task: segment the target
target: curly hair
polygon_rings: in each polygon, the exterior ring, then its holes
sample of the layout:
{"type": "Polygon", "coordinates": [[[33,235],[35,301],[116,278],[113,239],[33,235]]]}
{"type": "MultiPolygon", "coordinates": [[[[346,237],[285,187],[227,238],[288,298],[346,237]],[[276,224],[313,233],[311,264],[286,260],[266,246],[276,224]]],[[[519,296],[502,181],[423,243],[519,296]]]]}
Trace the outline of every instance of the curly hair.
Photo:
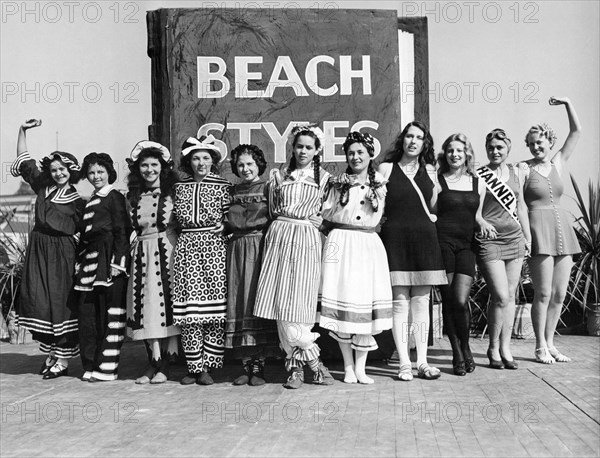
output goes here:
{"type": "Polygon", "coordinates": [[[438,174],[442,174],[448,172],[450,168],[446,155],[446,151],[451,142],[457,141],[464,145],[465,161],[464,167],[468,174],[474,175],[474,151],[470,142],[466,136],[461,133],[456,133],[449,136],[444,142],[442,146],[442,150],[439,154],[437,159],[439,166],[438,174]]]}
{"type": "MultiPolygon", "coordinates": [[[[309,128],[316,126],[312,125],[308,125],[303,129],[299,128],[295,133],[292,140],[292,148],[294,148],[300,136],[307,136],[314,139],[316,152],[312,160],[313,160],[314,179],[318,185],[320,182],[320,167],[321,159],[318,151],[323,147],[321,141],[314,131],[309,128]]],[[[284,179],[288,177],[297,168],[296,159],[293,151],[289,164],[285,171],[284,179]]]]}
{"type": "Polygon", "coordinates": [[[539,136],[547,138],[552,148],[553,147],[558,138],[556,134],[552,128],[545,123],[541,123],[543,124],[538,124],[531,127],[527,133],[525,139],[526,146],[529,147],[529,143],[528,139],[531,134],[537,133],[539,136]]]}
{"type": "Polygon", "coordinates": [[[420,165],[424,168],[427,164],[431,165],[435,165],[434,144],[433,139],[427,126],[423,123],[419,121],[414,121],[407,124],[397,138],[392,149],[386,153],[382,161],[380,162],[399,162],[404,154],[404,149],[403,145],[404,139],[407,134],[410,127],[416,127],[423,132],[423,146],[418,160],[420,165]]]}
{"type": "MultiPolygon", "coordinates": [[[[194,154],[198,151],[202,151],[210,154],[213,163],[211,167],[211,172],[215,174],[219,174],[219,170],[218,165],[220,160],[220,156],[217,152],[212,150],[204,149],[199,148],[197,151],[192,151],[188,154],[184,156],[182,155],[180,162],[179,169],[185,173],[193,177],[194,176],[194,172],[191,166],[191,160],[194,154]]],[[[186,140],[182,145],[181,149],[182,151],[187,148],[194,145],[186,140]]],[[[202,142],[208,137],[204,135],[197,139],[202,142]]]]}
{"type": "Polygon", "coordinates": [[[173,168],[172,162],[167,162],[163,159],[162,152],[155,147],[143,149],[135,161],[128,160],[128,167],[130,172],[127,178],[128,191],[127,196],[132,206],[137,205],[141,198],[142,192],[147,189],[145,181],[141,175],[140,170],[140,165],[143,160],[147,158],[157,159],[161,165],[160,180],[160,190],[163,195],[173,195],[173,185],[178,181],[178,177],[173,168]]]}
{"type": "Polygon", "coordinates": [[[265,158],[262,150],[258,147],[254,145],[248,144],[241,144],[235,148],[231,152],[231,157],[230,162],[232,171],[235,175],[239,177],[239,173],[237,169],[237,162],[240,156],[247,154],[251,156],[255,162],[258,168],[258,176],[262,175],[265,171],[267,167],[267,162],[265,158]]]}
{"type": "Polygon", "coordinates": [[[98,165],[103,167],[107,170],[108,176],[108,183],[112,184],[116,181],[117,177],[117,173],[114,167],[114,163],[111,157],[106,153],[99,153],[93,152],[85,156],[83,163],[81,168],[83,173],[87,176],[89,169],[92,165],[98,165]]]}
{"type": "Polygon", "coordinates": [[[64,166],[66,167],[69,172],[69,183],[73,185],[78,183],[83,177],[77,159],[72,154],[59,151],[54,151],[44,158],[41,162],[41,173],[42,175],[41,180],[44,187],[55,185],[55,182],[51,175],[50,168],[52,163],[56,161],[60,162],[64,166]]]}

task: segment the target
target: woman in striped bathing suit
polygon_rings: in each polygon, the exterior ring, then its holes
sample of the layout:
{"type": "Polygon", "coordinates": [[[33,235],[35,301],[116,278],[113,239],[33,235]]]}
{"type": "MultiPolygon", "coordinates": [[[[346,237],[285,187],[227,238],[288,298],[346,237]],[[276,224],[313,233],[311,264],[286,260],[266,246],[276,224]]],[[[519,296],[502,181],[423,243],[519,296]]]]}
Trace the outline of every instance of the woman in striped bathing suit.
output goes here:
{"type": "Polygon", "coordinates": [[[294,128],[291,133],[292,155],[289,165],[282,174],[277,170],[271,170],[269,182],[269,208],[274,220],[265,237],[265,253],[260,275],[254,313],[257,317],[276,320],[281,345],[286,354],[286,369],[291,373],[284,387],[292,389],[300,388],[304,380],[303,367],[306,363],[313,372],[313,383],[329,385],[334,380],[320,361],[320,350],[315,341],[319,334],[310,331],[316,321],[317,301],[321,270],[321,241],[318,229],[322,220],[320,214],[325,187],[330,175],[320,167],[323,132],[318,127],[302,125],[294,128]]]}

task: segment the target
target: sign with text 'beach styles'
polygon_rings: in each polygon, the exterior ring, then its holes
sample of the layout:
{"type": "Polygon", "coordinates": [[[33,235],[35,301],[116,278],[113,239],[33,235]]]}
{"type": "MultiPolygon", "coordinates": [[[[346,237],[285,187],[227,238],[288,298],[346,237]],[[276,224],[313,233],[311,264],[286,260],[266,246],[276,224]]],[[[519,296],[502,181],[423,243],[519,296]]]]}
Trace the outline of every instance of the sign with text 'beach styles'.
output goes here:
{"type": "MultiPolygon", "coordinates": [[[[256,144],[264,151],[270,167],[288,162],[290,153],[287,140],[292,127],[298,123],[317,123],[325,133],[323,161],[336,171],[345,168],[341,145],[350,129],[371,133],[378,141],[376,152],[387,149],[401,130],[398,19],[396,11],[385,10],[277,9],[162,9],[148,13],[149,55],[152,59],[153,115],[150,137],[168,146],[176,157],[186,137],[213,134],[222,149],[229,151],[241,143],[256,144]]],[[[223,170],[228,177],[229,166],[223,163],[223,170]]]]}

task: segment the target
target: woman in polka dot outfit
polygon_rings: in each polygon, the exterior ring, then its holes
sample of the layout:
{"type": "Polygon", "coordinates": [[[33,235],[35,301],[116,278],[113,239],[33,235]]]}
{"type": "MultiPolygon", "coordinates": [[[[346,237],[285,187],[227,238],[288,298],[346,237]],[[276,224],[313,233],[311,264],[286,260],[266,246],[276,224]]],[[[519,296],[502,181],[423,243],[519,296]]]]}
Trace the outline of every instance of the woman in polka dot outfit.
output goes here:
{"type": "Polygon", "coordinates": [[[175,185],[175,195],[173,213],[180,229],[180,234],[175,248],[173,282],[174,324],[181,326],[181,337],[189,374],[180,381],[184,385],[197,384],[208,385],[215,383],[207,371],[212,368],[221,368],[223,365],[227,295],[226,270],[226,240],[222,234],[224,217],[230,205],[230,190],[231,184],[217,174],[217,165],[223,157],[212,136],[196,138],[190,137],[183,144],[180,168],[192,177],[175,185]]]}
{"type": "Polygon", "coordinates": [[[567,212],[560,208],[560,199],[564,191],[563,177],[566,173],[565,165],[574,150],[581,133],[581,127],[574,109],[569,99],[552,97],[549,101],[550,105],[565,105],[569,121],[569,133],[564,144],[557,153],[551,152],[557,139],[553,129],[544,124],[532,126],[527,133],[525,141],[534,158],[526,162],[526,181],[524,187],[524,198],[529,210],[529,221],[532,237],[531,258],[529,262],[534,288],[534,298],[532,306],[532,321],[536,338],[535,356],[537,361],[546,364],[551,364],[555,362],[567,362],[571,359],[559,352],[554,345],[553,339],[564,301],[573,263],[572,255],[580,252],[579,244],[567,212]]]}
{"type": "Polygon", "coordinates": [[[130,174],[128,178],[128,199],[135,237],[127,299],[127,313],[128,335],[134,340],[144,340],[149,355],[149,364],[142,375],[136,380],[136,384],[155,384],[164,383],[168,378],[169,360],[174,358],[178,350],[179,327],[173,324],[173,308],[171,294],[171,278],[173,263],[172,254],[176,239],[176,233],[169,226],[173,207],[172,192],[177,179],[170,153],[163,145],[150,141],[141,141],[134,147],[128,160],[130,174]]]}

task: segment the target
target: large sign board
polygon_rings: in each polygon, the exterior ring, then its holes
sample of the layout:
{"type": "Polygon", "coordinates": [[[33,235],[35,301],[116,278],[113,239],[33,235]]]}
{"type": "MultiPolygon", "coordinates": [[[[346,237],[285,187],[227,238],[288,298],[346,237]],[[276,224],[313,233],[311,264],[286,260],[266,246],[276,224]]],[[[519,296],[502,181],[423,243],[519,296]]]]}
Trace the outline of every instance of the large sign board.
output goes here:
{"type": "MultiPolygon", "coordinates": [[[[345,168],[341,145],[349,130],[369,131],[377,140],[376,153],[389,148],[402,126],[401,103],[399,19],[395,10],[356,10],[203,8],[199,9],[162,9],[148,13],[149,55],[152,61],[153,105],[153,124],[150,128],[150,138],[163,143],[176,153],[187,136],[198,134],[213,134],[222,149],[229,151],[240,143],[255,143],[264,151],[270,166],[280,166],[289,160],[288,134],[296,123],[318,123],[325,133],[323,157],[325,167],[335,172],[345,168]]],[[[230,179],[229,166],[223,163],[223,174],[230,179]]],[[[414,55],[410,53],[411,65],[415,68],[414,55]]]]}

